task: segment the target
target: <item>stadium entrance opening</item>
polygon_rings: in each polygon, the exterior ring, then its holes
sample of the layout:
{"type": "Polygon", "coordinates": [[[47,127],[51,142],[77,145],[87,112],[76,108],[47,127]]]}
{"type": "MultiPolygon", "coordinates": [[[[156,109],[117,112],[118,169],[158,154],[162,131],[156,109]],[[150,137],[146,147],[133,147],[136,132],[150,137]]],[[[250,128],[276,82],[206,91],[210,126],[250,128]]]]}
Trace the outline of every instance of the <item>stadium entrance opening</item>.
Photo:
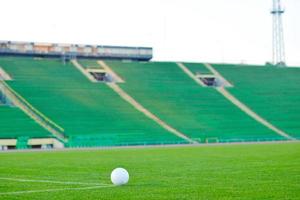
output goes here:
{"type": "Polygon", "coordinates": [[[108,73],[104,72],[90,72],[90,73],[94,78],[96,80],[99,82],[112,82],[112,79],[108,73]]]}
{"type": "Polygon", "coordinates": [[[4,96],[2,92],[0,90],[0,105],[4,104],[4,96]]]}
{"type": "Polygon", "coordinates": [[[227,81],[222,78],[215,75],[209,74],[197,74],[196,76],[205,86],[212,87],[229,87],[230,85],[227,81]]]}
{"type": "Polygon", "coordinates": [[[0,84],[0,105],[9,106],[14,106],[14,105],[9,98],[5,95],[4,90],[0,84]]]}
{"type": "Polygon", "coordinates": [[[216,87],[217,84],[216,77],[201,77],[200,79],[206,86],[215,87],[216,87]]]}
{"type": "Polygon", "coordinates": [[[113,76],[108,72],[102,69],[89,69],[87,70],[90,75],[92,75],[92,76],[97,82],[101,82],[108,83],[116,82],[113,76]]]}

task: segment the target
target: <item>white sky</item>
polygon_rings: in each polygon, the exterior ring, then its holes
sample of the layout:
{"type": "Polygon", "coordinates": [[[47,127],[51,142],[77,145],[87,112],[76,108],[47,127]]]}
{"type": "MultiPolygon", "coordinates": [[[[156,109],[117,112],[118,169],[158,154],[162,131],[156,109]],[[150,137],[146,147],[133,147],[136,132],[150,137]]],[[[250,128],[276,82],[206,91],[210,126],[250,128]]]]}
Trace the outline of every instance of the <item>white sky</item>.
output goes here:
{"type": "MultiPolygon", "coordinates": [[[[0,17],[1,23],[0,40],[32,41],[43,42],[74,43],[109,45],[149,46],[154,48],[154,60],[213,62],[224,62],[264,63],[271,60],[272,38],[272,18],[270,12],[272,0],[1,0],[0,5],[0,17]]],[[[284,18],[287,64],[300,66],[300,0],[283,0],[286,11],[284,18]]]]}

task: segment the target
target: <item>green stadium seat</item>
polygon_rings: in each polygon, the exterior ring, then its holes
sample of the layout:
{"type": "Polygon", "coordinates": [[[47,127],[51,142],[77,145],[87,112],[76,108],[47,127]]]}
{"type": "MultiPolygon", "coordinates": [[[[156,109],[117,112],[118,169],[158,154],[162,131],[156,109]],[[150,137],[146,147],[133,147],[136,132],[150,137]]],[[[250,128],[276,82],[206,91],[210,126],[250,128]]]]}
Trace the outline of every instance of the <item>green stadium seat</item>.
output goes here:
{"type": "Polygon", "coordinates": [[[229,89],[229,91],[260,115],[276,126],[283,130],[293,137],[300,138],[300,86],[300,68],[285,68],[260,66],[242,65],[213,65],[225,78],[234,84],[234,87],[229,89]]]}

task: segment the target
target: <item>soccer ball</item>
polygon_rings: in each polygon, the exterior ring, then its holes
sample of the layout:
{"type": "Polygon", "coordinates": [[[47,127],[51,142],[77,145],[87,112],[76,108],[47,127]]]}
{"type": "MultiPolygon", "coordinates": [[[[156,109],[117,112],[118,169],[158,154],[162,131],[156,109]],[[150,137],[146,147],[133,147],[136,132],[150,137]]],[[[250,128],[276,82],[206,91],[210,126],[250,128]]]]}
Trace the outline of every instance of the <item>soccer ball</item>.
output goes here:
{"type": "Polygon", "coordinates": [[[111,180],[114,185],[118,186],[123,185],[127,183],[128,183],[129,179],[129,174],[126,169],[122,168],[117,168],[113,170],[111,174],[111,180]]]}

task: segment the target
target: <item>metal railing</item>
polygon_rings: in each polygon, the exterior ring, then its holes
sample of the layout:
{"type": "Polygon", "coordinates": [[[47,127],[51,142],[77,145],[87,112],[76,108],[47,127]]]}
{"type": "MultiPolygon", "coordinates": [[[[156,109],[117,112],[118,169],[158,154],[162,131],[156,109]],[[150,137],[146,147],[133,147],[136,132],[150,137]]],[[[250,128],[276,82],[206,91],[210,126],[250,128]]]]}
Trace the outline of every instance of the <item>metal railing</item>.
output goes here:
{"type": "MultiPolygon", "coordinates": [[[[167,141],[169,140],[161,141],[149,141],[121,142],[115,142],[102,139],[99,138],[99,140],[94,137],[90,139],[90,142],[88,138],[80,140],[81,139],[73,139],[75,140],[70,139],[68,144],[66,144],[66,147],[71,148],[88,148],[97,147],[101,148],[102,147],[114,147],[135,146],[153,146],[158,145],[162,146],[167,145],[194,145],[196,144],[189,143],[185,141],[180,140],[178,141],[167,141]]],[[[191,138],[199,143],[197,145],[210,144],[220,144],[241,143],[246,143],[273,142],[280,142],[291,141],[284,138],[280,138],[276,137],[272,138],[236,138],[226,139],[218,138],[214,137],[213,139],[211,138],[202,138],[204,139],[196,138],[191,138]]],[[[300,140],[300,137],[298,137],[297,140],[300,140]]]]}

